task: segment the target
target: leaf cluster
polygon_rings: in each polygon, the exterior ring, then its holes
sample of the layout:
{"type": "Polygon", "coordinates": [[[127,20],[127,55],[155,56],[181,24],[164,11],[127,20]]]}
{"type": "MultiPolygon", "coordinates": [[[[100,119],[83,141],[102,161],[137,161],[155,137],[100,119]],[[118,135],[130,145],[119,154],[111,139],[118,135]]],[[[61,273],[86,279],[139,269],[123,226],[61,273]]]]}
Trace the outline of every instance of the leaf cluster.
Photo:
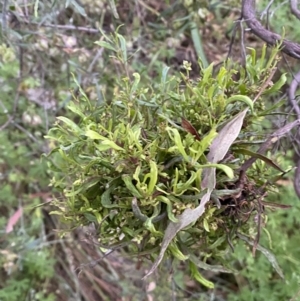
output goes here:
{"type": "MultiPolygon", "coordinates": [[[[65,199],[56,201],[57,210],[53,212],[62,216],[63,220],[76,227],[93,222],[97,225],[99,244],[102,248],[112,249],[127,245],[129,254],[148,255],[153,258],[167,254],[173,258],[190,261],[190,269],[194,278],[208,287],[214,286],[202,277],[197,267],[218,271],[231,271],[221,266],[212,266],[202,262],[211,257],[213,262],[224,263],[222,258],[228,251],[228,241],[237,239],[236,231],[248,234],[248,221],[257,204],[256,199],[273,185],[269,165],[281,170],[272,160],[260,155],[259,175],[255,164],[249,169],[247,181],[243,186],[239,185],[239,172],[242,164],[255,153],[256,138],[264,139],[264,133],[257,133],[253,136],[253,123],[262,122],[267,112],[261,99],[255,104],[254,100],[276,66],[278,47],[273,49],[269,59],[265,59],[266,49],[258,60],[253,48],[244,67],[229,61],[218,69],[211,65],[205,68],[199,62],[201,71],[197,80],[189,79],[190,66],[188,62],[182,63],[186,73],[179,76],[168,77],[168,66],[161,71],[160,84],[143,84],[140,73],[126,74],[127,57],[125,40],[119,33],[98,43],[102,47],[114,51],[114,58],[126,67],[122,81],[116,84],[113,98],[99,104],[97,100],[89,99],[74,78],[80,93],[67,107],[76,117],[72,120],[61,115],[46,137],[55,145],[47,159],[54,174],[50,184],[63,193],[65,199]],[[202,203],[203,212],[193,219],[187,218],[188,212],[194,213],[202,203]],[[203,183],[205,176],[216,170],[212,184],[203,183]],[[235,142],[225,143],[233,134],[235,142]],[[201,260],[193,255],[202,253],[201,260]],[[212,158],[212,154],[218,152],[217,159],[212,158]],[[219,146],[216,141],[223,141],[219,146]]],[[[264,94],[277,92],[286,81],[283,76],[278,82],[264,90],[264,94]]]]}

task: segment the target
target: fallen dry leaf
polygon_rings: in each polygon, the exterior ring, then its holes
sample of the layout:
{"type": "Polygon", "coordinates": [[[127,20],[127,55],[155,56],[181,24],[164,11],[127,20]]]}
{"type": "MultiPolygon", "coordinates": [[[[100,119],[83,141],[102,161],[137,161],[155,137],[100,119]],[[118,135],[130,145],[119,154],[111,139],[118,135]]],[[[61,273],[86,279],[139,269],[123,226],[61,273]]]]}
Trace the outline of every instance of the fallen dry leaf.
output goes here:
{"type": "Polygon", "coordinates": [[[6,231],[4,232],[9,233],[13,231],[13,228],[21,217],[23,212],[23,210],[21,206],[14,214],[10,217],[6,226],[6,231]]]}

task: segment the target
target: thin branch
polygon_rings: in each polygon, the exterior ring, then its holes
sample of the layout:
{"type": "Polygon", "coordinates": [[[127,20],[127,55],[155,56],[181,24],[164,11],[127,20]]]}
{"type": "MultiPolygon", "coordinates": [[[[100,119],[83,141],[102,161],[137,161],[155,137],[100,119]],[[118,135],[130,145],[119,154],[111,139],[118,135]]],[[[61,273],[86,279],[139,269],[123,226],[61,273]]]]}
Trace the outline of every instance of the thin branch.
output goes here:
{"type": "Polygon", "coordinates": [[[39,145],[42,150],[42,147],[38,140],[27,130],[23,127],[17,123],[13,120],[10,122],[17,128],[24,133],[34,142],[38,145],[39,145]]]}
{"type": "MultiPolygon", "coordinates": [[[[32,21],[25,19],[27,17],[23,15],[17,15],[15,14],[16,17],[21,24],[26,26],[27,25],[33,25],[39,27],[37,28],[44,27],[53,28],[57,29],[68,30],[80,31],[90,33],[100,33],[100,30],[99,30],[95,28],[79,26],[69,25],[49,24],[40,23],[32,21]]],[[[6,18],[2,17],[3,21],[2,19],[2,23],[5,19],[6,18]]]]}
{"type": "Polygon", "coordinates": [[[274,1],[275,0],[271,0],[268,4],[266,8],[265,8],[261,14],[260,19],[261,21],[264,17],[264,15],[267,15],[267,18],[269,14],[269,10],[274,1]]]}
{"type": "Polygon", "coordinates": [[[263,206],[262,202],[263,198],[267,195],[267,192],[264,192],[258,199],[257,197],[258,207],[256,208],[257,210],[257,232],[253,245],[252,253],[254,258],[256,251],[257,247],[260,240],[261,233],[262,221],[261,214],[262,216],[264,209],[263,211],[263,206]]]}
{"type": "Polygon", "coordinates": [[[248,26],[254,34],[263,40],[271,46],[275,46],[278,42],[282,41],[282,51],[290,56],[300,60],[300,44],[284,39],[278,34],[272,32],[264,28],[261,24],[256,18],[255,9],[255,0],[242,0],[242,16],[248,26]]]}
{"type": "MultiPolygon", "coordinates": [[[[274,132],[266,141],[262,144],[257,153],[259,154],[263,154],[269,149],[271,145],[283,137],[295,127],[300,125],[300,119],[297,119],[274,132]]],[[[240,170],[244,173],[242,174],[245,175],[245,173],[250,166],[258,159],[253,157],[249,159],[248,159],[242,166],[240,170]]]]}
{"type": "Polygon", "coordinates": [[[271,17],[273,17],[275,15],[276,11],[277,11],[283,6],[287,4],[290,0],[286,0],[284,1],[283,1],[279,4],[271,11],[270,16],[271,17]]]}
{"type": "Polygon", "coordinates": [[[273,68],[271,71],[269,76],[265,82],[260,89],[258,94],[256,96],[253,101],[253,103],[257,101],[257,100],[265,90],[267,88],[271,81],[274,75],[277,70],[277,68],[273,68]]]}
{"type": "Polygon", "coordinates": [[[89,33],[100,33],[100,31],[98,29],[86,27],[78,26],[68,25],[64,25],[48,24],[44,24],[40,25],[39,23],[33,22],[23,22],[26,23],[29,25],[34,25],[44,27],[59,29],[68,30],[74,30],[81,31],[89,33]]]}
{"type": "Polygon", "coordinates": [[[297,74],[293,76],[293,79],[290,85],[288,92],[288,96],[291,106],[292,104],[293,109],[296,113],[297,115],[297,119],[300,119],[300,109],[298,104],[297,103],[296,98],[296,94],[295,96],[298,86],[299,88],[300,82],[300,72],[297,73],[297,74]]]}
{"type": "MultiPolygon", "coordinates": [[[[299,72],[295,75],[294,75],[288,91],[288,95],[289,101],[291,105],[297,116],[298,120],[300,119],[300,108],[297,102],[296,97],[296,92],[300,84],[300,72],[299,72]]],[[[297,166],[295,171],[294,180],[293,182],[295,191],[298,197],[300,198],[300,159],[296,149],[297,166]]]]}
{"type": "Polygon", "coordinates": [[[231,54],[233,45],[235,41],[236,34],[238,25],[237,26],[237,22],[241,22],[240,18],[239,20],[235,21],[234,23],[234,27],[232,33],[232,35],[230,41],[229,48],[225,62],[226,60],[227,62],[231,54]]]}
{"type": "Polygon", "coordinates": [[[7,24],[7,10],[8,0],[4,0],[2,11],[2,31],[4,32],[6,30],[7,24]]]}
{"type": "Polygon", "coordinates": [[[241,52],[242,66],[245,67],[246,67],[246,49],[244,41],[245,41],[244,30],[243,23],[241,22],[239,22],[241,35],[241,42],[240,40],[241,46],[241,52]]]}
{"type": "Polygon", "coordinates": [[[46,27],[58,29],[69,30],[74,30],[81,31],[89,33],[100,33],[99,29],[94,28],[90,27],[79,26],[69,25],[50,24],[47,24],[30,21],[24,19],[24,16],[20,15],[18,15],[19,19],[20,22],[25,25],[33,25],[39,27],[46,27]]]}
{"type": "Polygon", "coordinates": [[[297,4],[297,0],[290,0],[290,5],[291,13],[299,19],[300,19],[300,10],[298,10],[297,4]]]}
{"type": "Polygon", "coordinates": [[[299,199],[300,197],[300,158],[297,163],[297,166],[295,172],[293,184],[294,185],[294,189],[299,199]]]}
{"type": "Polygon", "coordinates": [[[1,126],[0,127],[0,131],[4,130],[11,122],[13,118],[10,116],[9,116],[7,121],[1,126]]]}

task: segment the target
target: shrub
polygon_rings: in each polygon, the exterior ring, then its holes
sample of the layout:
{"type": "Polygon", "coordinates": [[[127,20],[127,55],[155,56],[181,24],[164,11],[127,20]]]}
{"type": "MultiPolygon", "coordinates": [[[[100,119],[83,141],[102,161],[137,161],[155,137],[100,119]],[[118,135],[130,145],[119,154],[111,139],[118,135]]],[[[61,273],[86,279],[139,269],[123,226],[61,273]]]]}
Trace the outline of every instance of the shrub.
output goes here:
{"type": "MultiPolygon", "coordinates": [[[[246,66],[228,61],[218,69],[211,65],[204,69],[199,61],[201,71],[198,79],[191,79],[188,74],[191,69],[189,62],[183,62],[184,74],[168,76],[169,67],[162,69],[160,84],[145,83],[139,74],[129,70],[126,42],[117,32],[114,37],[98,42],[100,46],[109,49],[124,68],[124,77],[119,80],[114,89],[114,97],[102,103],[89,99],[78,84],[80,94],[67,108],[76,115],[75,121],[61,116],[47,136],[55,145],[48,158],[53,174],[51,184],[65,195],[64,201],[56,200],[57,209],[54,213],[61,215],[63,220],[75,228],[92,222],[97,224],[99,246],[105,249],[114,249],[127,246],[129,254],[139,254],[156,260],[148,274],[152,273],[165,255],[182,260],[188,260],[191,273],[196,280],[210,288],[214,285],[202,277],[197,268],[223,272],[233,271],[224,258],[233,243],[241,238],[261,250],[260,246],[251,239],[253,227],[259,228],[250,217],[261,212],[262,197],[274,187],[275,176],[283,172],[274,162],[263,155],[256,153],[256,144],[265,138],[262,125],[271,108],[266,109],[261,96],[277,92],[285,82],[285,74],[272,86],[271,78],[276,68],[278,47],[273,49],[268,60],[265,46],[258,60],[254,49],[246,59],[246,66]],[[247,168],[247,176],[241,172],[251,156],[261,160],[247,168]]],[[[272,262],[276,261],[269,252],[264,252],[272,262]]],[[[279,267],[273,264],[280,274],[279,267]]]]}

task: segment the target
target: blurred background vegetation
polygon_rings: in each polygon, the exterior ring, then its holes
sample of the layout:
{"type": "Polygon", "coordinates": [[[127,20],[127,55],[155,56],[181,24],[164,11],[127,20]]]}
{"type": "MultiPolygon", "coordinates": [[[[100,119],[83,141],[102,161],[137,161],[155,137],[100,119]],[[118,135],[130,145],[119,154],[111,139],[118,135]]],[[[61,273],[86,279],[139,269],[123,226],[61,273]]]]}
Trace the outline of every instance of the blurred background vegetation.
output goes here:
{"type": "MultiPolygon", "coordinates": [[[[59,234],[66,226],[54,215],[50,215],[52,195],[60,196],[49,187],[50,177],[46,162],[40,158],[52,148],[44,138],[57,116],[69,116],[66,107],[78,90],[72,78],[72,73],[89,97],[100,102],[108,101],[114,92],[114,84],[120,71],[118,62],[109,58],[109,52],[93,43],[104,39],[101,33],[113,33],[120,24],[120,33],[126,38],[128,54],[133,56],[127,72],[139,71],[145,81],[160,81],[159,75],[166,64],[174,75],[180,73],[184,59],[192,63],[191,76],[196,78],[199,73],[198,56],[206,66],[210,62],[220,63],[226,59],[235,23],[240,15],[240,1],[178,0],[132,0],[128,1],[98,0],[35,1],[7,0],[1,2],[0,65],[0,227],[0,301],[25,300],[184,300],[300,300],[300,246],[298,241],[299,217],[299,200],[294,193],[290,174],[278,183],[279,191],[267,197],[269,201],[293,206],[288,210],[277,209],[268,213],[268,219],[261,240],[275,255],[285,275],[285,281],[279,278],[266,258],[258,253],[254,259],[245,247],[236,244],[233,264],[240,273],[231,275],[219,273],[206,273],[205,277],[216,284],[215,290],[209,290],[192,281],[185,272],[185,267],[166,263],[159,272],[145,283],[140,280],[148,266],[128,257],[120,249],[96,263],[103,253],[87,238],[92,229],[88,227],[74,230],[62,238],[59,234]]],[[[300,29],[291,15],[288,4],[275,0],[269,11],[268,25],[273,31],[282,34],[284,25],[286,37],[296,41],[300,34],[300,29]]],[[[294,166],[292,145],[287,141],[276,150],[282,152],[281,167],[294,166]]],[[[298,71],[300,64],[292,59],[280,62],[278,76],[286,71],[291,81],[293,71],[298,71]]],[[[274,115],[271,128],[275,129],[286,120],[285,114],[291,110],[286,103],[278,116],[274,115]]],[[[241,58],[241,34],[237,32],[231,55],[238,62],[241,58]]],[[[260,50],[263,44],[256,36],[246,35],[246,46],[260,50]]],[[[260,0],[258,10],[263,13],[269,2],[260,0]]],[[[270,103],[286,95],[284,88],[282,94],[270,97],[270,103]]],[[[267,23],[267,13],[261,16],[263,22],[267,23]]]]}

